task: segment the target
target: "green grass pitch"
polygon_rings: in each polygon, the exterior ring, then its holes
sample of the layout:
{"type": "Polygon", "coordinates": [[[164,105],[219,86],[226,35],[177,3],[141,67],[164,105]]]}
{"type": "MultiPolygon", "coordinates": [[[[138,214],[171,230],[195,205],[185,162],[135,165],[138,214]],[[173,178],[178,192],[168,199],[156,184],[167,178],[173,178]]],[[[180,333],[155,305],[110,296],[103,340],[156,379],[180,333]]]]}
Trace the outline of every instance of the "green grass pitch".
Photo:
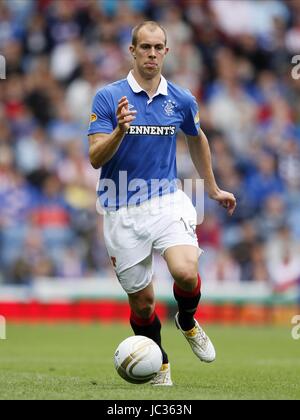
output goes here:
{"type": "Polygon", "coordinates": [[[199,362],[180,333],[176,329],[173,324],[165,324],[163,330],[163,340],[171,362],[174,386],[170,388],[154,388],[149,385],[131,385],[122,380],[114,370],[113,359],[114,350],[121,341],[132,334],[130,328],[125,325],[100,325],[7,325],[7,340],[0,340],[0,399],[54,399],[153,400],[250,399],[300,399],[300,340],[292,340],[290,327],[241,327],[205,326],[207,331],[216,347],[218,359],[210,365],[199,362]]]}

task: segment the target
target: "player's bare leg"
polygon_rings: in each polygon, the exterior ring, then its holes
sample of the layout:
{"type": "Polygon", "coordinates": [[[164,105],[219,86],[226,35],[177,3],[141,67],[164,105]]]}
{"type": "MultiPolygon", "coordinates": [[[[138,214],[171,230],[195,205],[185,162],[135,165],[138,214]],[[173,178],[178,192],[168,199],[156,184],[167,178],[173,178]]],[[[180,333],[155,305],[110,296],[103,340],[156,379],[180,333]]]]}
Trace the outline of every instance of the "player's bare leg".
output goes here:
{"type": "Polygon", "coordinates": [[[168,248],[165,252],[164,257],[168,265],[169,270],[174,280],[174,296],[178,304],[179,311],[175,317],[176,325],[181,331],[189,343],[193,351],[201,361],[210,362],[214,361],[216,356],[214,347],[209,338],[194,318],[201,295],[201,280],[198,271],[198,248],[187,245],[180,245],[168,248]]]}
{"type": "Polygon", "coordinates": [[[130,307],[133,313],[142,319],[146,320],[150,318],[154,312],[155,308],[155,299],[152,281],[147,287],[142,290],[135,293],[128,294],[128,296],[130,307]]]}
{"type": "Polygon", "coordinates": [[[129,302],[131,309],[131,313],[130,322],[133,330],[136,335],[142,335],[150,338],[156,342],[161,349],[163,357],[163,364],[160,372],[156,376],[151,383],[156,386],[171,386],[172,384],[169,360],[168,362],[168,357],[161,344],[161,323],[155,311],[155,299],[152,281],[146,288],[138,292],[128,295],[129,302]]]}

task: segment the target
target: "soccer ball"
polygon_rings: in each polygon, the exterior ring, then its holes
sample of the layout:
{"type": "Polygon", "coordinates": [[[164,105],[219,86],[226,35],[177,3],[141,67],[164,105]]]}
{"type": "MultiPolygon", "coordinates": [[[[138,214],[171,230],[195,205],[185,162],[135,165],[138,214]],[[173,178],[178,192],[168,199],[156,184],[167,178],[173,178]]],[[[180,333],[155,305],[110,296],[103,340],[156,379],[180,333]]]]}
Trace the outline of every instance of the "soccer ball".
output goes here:
{"type": "Polygon", "coordinates": [[[162,353],[158,345],[153,340],[143,336],[131,336],[120,343],[114,355],[114,365],[119,375],[128,382],[136,384],[142,384],[150,381],[159,371],[162,365],[162,353]]]}

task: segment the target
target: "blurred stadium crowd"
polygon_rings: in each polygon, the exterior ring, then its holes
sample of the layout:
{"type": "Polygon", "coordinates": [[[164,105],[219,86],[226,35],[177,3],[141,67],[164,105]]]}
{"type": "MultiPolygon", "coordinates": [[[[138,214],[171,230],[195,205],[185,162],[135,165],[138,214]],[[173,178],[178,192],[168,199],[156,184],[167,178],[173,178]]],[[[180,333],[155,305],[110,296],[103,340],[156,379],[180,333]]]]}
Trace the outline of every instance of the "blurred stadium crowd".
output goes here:
{"type": "MultiPolygon", "coordinates": [[[[221,187],[237,195],[238,209],[231,219],[210,200],[206,200],[205,222],[197,228],[199,242],[205,253],[200,260],[200,269],[206,281],[214,280],[230,282],[249,281],[280,283],[300,277],[300,81],[291,77],[291,57],[300,53],[300,2],[272,0],[127,0],[0,0],[0,52],[6,59],[6,80],[0,80],[0,283],[29,284],[33,278],[41,276],[76,278],[112,274],[101,231],[102,219],[95,212],[95,190],[98,174],[90,165],[87,157],[88,145],[86,134],[92,98],[100,87],[112,81],[126,77],[131,65],[128,49],[133,26],[146,19],[157,20],[167,29],[170,51],[163,74],[172,81],[190,89],[199,101],[202,127],[210,140],[216,177],[221,187]]],[[[178,141],[178,161],[179,179],[196,177],[184,140],[181,136],[178,141]]]]}

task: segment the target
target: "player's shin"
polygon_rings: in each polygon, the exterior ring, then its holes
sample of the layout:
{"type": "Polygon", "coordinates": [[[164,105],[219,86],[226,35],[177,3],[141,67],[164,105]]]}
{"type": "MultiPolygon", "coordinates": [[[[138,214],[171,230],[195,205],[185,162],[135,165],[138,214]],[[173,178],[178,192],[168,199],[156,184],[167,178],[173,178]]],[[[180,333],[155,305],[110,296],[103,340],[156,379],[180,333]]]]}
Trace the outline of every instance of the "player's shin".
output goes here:
{"type": "Polygon", "coordinates": [[[156,313],[154,311],[150,318],[146,319],[142,318],[137,315],[131,310],[130,323],[135,335],[141,335],[150,338],[157,343],[160,348],[162,352],[163,358],[163,364],[168,363],[168,357],[161,344],[161,323],[156,313]]]}
{"type": "Polygon", "coordinates": [[[178,308],[179,312],[178,316],[178,320],[181,327],[185,332],[191,329],[195,326],[194,316],[197,310],[198,305],[201,297],[201,279],[198,273],[198,280],[197,285],[193,291],[189,292],[182,290],[175,282],[173,288],[174,296],[178,304],[178,308]]]}

